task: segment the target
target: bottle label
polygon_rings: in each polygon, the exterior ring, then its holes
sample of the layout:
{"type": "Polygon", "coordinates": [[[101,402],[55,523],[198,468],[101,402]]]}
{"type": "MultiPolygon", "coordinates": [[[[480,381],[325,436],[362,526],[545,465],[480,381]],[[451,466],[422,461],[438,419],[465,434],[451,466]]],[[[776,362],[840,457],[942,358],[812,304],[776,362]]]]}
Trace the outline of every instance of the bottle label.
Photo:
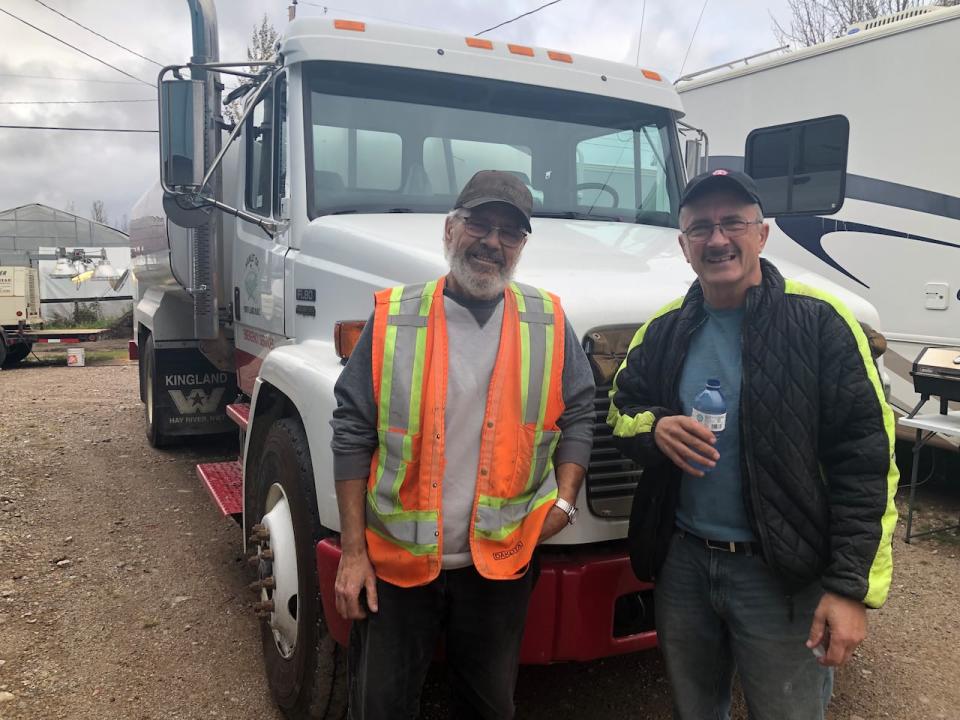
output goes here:
{"type": "Polygon", "coordinates": [[[705,413],[693,408],[692,416],[695,421],[704,426],[711,431],[715,433],[724,431],[726,422],[726,413],[720,414],[711,414],[705,413]]]}

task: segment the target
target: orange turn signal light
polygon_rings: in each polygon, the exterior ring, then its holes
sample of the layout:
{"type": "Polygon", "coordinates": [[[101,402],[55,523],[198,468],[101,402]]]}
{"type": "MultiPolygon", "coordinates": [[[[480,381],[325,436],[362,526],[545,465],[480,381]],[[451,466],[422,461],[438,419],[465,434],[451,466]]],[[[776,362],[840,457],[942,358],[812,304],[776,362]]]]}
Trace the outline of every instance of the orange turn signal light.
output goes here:
{"type": "Polygon", "coordinates": [[[560,62],[573,63],[573,59],[571,55],[567,53],[563,53],[554,51],[548,51],[548,55],[549,59],[560,62]]]}
{"type": "Polygon", "coordinates": [[[338,321],[335,323],[334,334],[335,349],[338,356],[344,361],[349,358],[359,339],[362,331],[367,321],[359,320],[361,321],[338,321]]]}
{"type": "Polygon", "coordinates": [[[337,29],[361,32],[365,32],[365,23],[360,21],[340,20],[334,20],[334,27],[337,29]]]}
{"type": "Polygon", "coordinates": [[[642,69],[641,72],[645,78],[657,81],[662,81],[662,78],[660,74],[654,71],[646,69],[642,69]]]}
{"type": "Polygon", "coordinates": [[[475,48],[490,50],[494,48],[492,41],[486,39],[471,37],[465,38],[467,46],[475,48]]]}
{"type": "Polygon", "coordinates": [[[532,47],[512,44],[508,44],[508,49],[512,54],[516,54],[529,57],[534,57],[534,52],[532,47]]]}

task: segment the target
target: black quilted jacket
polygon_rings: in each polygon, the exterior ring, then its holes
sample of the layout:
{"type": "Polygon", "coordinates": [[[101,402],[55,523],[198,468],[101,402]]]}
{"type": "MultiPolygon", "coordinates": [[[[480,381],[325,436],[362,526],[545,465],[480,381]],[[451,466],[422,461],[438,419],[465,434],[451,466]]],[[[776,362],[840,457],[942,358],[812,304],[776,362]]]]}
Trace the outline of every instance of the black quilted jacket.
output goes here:
{"type": "MultiPolygon", "coordinates": [[[[893,460],[893,420],[862,330],[852,315],[836,298],[783,278],[773,265],[762,259],[763,284],[748,290],[743,328],[740,427],[744,500],[754,533],[759,539],[765,559],[780,577],[788,594],[819,578],[825,589],[878,607],[886,599],[892,569],[890,541],[897,516],[892,499],[899,476],[893,460]]],[[[620,451],[646,467],[634,499],[629,535],[634,570],[641,579],[655,580],[672,534],[681,473],[655,446],[652,429],[656,418],[680,413],[679,379],[691,338],[704,319],[702,289],[697,281],[684,298],[669,305],[639,330],[611,390],[610,422],[620,451]]]]}

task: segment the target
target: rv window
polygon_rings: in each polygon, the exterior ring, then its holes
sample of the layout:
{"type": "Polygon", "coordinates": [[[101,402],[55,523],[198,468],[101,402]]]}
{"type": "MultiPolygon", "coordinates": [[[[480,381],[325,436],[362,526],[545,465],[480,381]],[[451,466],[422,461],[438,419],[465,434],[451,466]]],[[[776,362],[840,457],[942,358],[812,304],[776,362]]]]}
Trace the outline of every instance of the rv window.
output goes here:
{"type": "Polygon", "coordinates": [[[273,139],[272,88],[260,98],[247,120],[245,196],[247,208],[258,215],[269,216],[271,211],[271,178],[273,139]]]}
{"type": "Polygon", "coordinates": [[[843,204],[849,131],[849,123],[844,116],[832,116],[755,130],[747,138],[745,153],[745,171],[755,179],[763,202],[764,212],[767,217],[791,214],[831,214],[837,212],[843,204]]]}

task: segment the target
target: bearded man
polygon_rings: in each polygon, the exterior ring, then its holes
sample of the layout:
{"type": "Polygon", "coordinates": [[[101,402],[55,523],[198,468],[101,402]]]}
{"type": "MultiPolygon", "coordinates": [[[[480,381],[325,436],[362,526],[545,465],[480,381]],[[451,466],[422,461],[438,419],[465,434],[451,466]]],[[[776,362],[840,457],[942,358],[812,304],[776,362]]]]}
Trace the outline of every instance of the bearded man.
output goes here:
{"type": "Polygon", "coordinates": [[[457,718],[510,718],[526,610],[536,576],[536,546],[571,523],[592,445],[595,387],[588,361],[554,294],[511,281],[531,229],[532,197],[528,188],[511,173],[487,170],[477,173],[463,189],[445,223],[443,244],[451,272],[436,281],[379,291],[375,296],[375,309],[337,383],[332,442],[343,551],[336,581],[337,610],[353,622],[349,652],[350,718],[417,718],[422,684],[442,634],[457,718]]]}

